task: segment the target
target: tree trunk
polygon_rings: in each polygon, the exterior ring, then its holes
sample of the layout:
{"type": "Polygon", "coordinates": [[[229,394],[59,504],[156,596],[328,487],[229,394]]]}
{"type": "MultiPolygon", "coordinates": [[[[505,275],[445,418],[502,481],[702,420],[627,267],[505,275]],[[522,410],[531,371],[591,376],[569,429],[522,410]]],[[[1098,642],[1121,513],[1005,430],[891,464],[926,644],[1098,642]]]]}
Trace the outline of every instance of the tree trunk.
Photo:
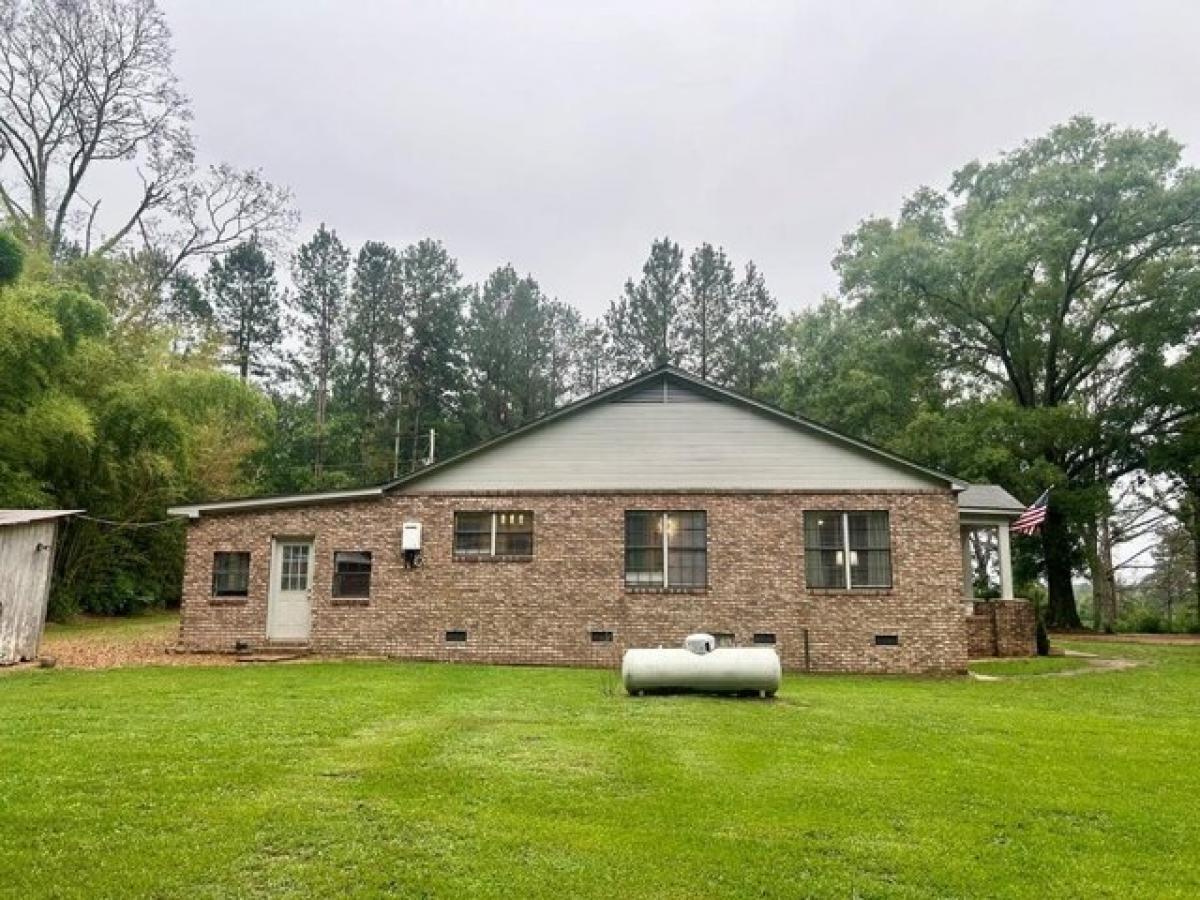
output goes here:
{"type": "Polygon", "coordinates": [[[1200,623],[1200,497],[1194,489],[1191,489],[1191,521],[1193,560],[1194,566],[1193,571],[1197,618],[1197,622],[1200,623]]]}
{"type": "Polygon", "coordinates": [[[1110,634],[1114,631],[1118,614],[1118,599],[1114,564],[1110,521],[1106,515],[1100,520],[1099,545],[1099,573],[1103,588],[1102,593],[1094,598],[1094,602],[1100,603],[1100,629],[1110,634]]]}
{"type": "Polygon", "coordinates": [[[1082,624],[1078,614],[1072,584],[1071,541],[1069,531],[1052,502],[1042,529],[1042,537],[1048,583],[1047,626],[1061,628],[1079,628],[1082,624]]]}

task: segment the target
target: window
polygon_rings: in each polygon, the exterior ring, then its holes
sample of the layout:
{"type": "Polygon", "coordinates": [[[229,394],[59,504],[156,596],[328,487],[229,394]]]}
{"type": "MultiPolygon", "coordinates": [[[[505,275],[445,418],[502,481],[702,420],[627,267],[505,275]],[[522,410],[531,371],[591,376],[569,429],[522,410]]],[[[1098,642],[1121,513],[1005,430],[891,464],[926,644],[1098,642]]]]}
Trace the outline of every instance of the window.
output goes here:
{"type": "Polygon", "coordinates": [[[445,632],[445,641],[449,643],[463,643],[467,641],[467,631],[463,630],[449,630],[445,632]]]}
{"type": "Polygon", "coordinates": [[[612,643],[614,639],[614,635],[612,631],[599,630],[595,630],[590,632],[591,643],[612,643]]]}
{"type": "Polygon", "coordinates": [[[248,597],[250,558],[250,552],[215,552],[214,556],[212,594],[219,597],[248,597]]]}
{"type": "Polygon", "coordinates": [[[890,537],[888,513],[883,511],[843,512],[829,511],[807,511],[804,518],[806,577],[808,588],[891,588],[890,537]]]}
{"type": "Polygon", "coordinates": [[[898,634],[876,634],[874,638],[874,642],[876,646],[899,646],[900,639],[898,634]]]}
{"type": "Polygon", "coordinates": [[[531,557],[533,553],[533,513],[529,511],[496,511],[492,512],[455,512],[454,555],[463,558],[515,557],[531,557]]]}
{"type": "Polygon", "coordinates": [[[308,589],[309,583],[309,564],[310,544],[283,544],[280,568],[280,580],[279,589],[283,591],[303,591],[308,589]]]}
{"type": "Polygon", "coordinates": [[[715,647],[719,648],[726,647],[735,647],[735,633],[711,632],[715,642],[715,647]]]}
{"type": "Polygon", "coordinates": [[[372,556],[370,551],[339,551],[334,553],[332,596],[336,598],[369,598],[372,556]]]}
{"type": "Polygon", "coordinates": [[[627,511],[625,522],[626,559],[625,572],[626,585],[631,587],[684,588],[702,588],[707,586],[707,524],[705,511],[627,511]]]}
{"type": "Polygon", "coordinates": [[[776,635],[773,633],[755,633],[753,636],[753,643],[761,645],[772,645],[776,644],[776,635]]]}

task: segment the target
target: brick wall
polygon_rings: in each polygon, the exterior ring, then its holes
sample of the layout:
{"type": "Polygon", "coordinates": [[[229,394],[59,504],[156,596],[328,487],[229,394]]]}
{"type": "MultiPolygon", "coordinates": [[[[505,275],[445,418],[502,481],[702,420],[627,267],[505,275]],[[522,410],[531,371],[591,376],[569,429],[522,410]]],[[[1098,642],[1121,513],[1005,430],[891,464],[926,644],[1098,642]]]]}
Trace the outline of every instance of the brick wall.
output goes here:
{"type": "Polygon", "coordinates": [[[1032,605],[1026,601],[1017,599],[1008,601],[978,601],[974,603],[974,613],[967,618],[968,634],[968,653],[972,659],[992,657],[1026,657],[1036,655],[1036,615],[1032,605]]]}
{"type": "Polygon", "coordinates": [[[967,656],[957,505],[950,491],[831,494],[784,492],[627,494],[393,495],[380,499],[203,517],[189,526],[180,644],[193,650],[232,651],[238,642],[264,647],[272,536],[310,537],[315,541],[310,648],[319,653],[385,655],[415,659],[567,665],[616,665],[625,647],[677,645],[687,633],[699,630],[734,633],[737,645],[749,645],[755,632],[773,632],[785,667],[818,671],[927,672],[964,670],[967,656]],[[802,512],[807,509],[886,509],[890,512],[893,588],[853,592],[805,589],[802,512]],[[682,593],[624,588],[624,512],[628,509],[704,509],[708,517],[708,589],[682,593]],[[462,562],[451,557],[454,510],[533,510],[535,556],[527,562],[462,562]],[[370,550],[373,555],[371,595],[366,605],[340,605],[331,597],[332,555],[335,550],[370,550]],[[252,553],[249,597],[234,600],[210,597],[213,552],[245,549],[252,553]],[[424,524],[423,567],[405,570],[399,548],[400,524],[411,519],[424,524]],[[612,644],[592,644],[592,630],[614,631],[612,644]],[[467,630],[465,644],[447,644],[446,630],[467,630]],[[899,635],[899,646],[875,646],[879,633],[899,635]]]}

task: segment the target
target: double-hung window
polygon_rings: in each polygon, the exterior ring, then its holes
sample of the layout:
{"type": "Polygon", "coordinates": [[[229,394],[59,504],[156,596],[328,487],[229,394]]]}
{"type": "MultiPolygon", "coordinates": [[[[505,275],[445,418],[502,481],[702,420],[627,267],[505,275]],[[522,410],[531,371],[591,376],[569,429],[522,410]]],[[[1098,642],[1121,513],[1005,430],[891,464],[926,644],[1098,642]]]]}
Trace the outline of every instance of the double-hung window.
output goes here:
{"type": "Polygon", "coordinates": [[[248,597],[250,558],[250,552],[214,552],[212,595],[218,597],[248,597]]]}
{"type": "Polygon", "coordinates": [[[527,510],[507,511],[455,512],[454,517],[454,556],[462,558],[514,558],[531,557],[533,553],[533,512],[527,510]]]}
{"type": "Polygon", "coordinates": [[[810,511],[804,513],[805,561],[807,587],[821,589],[891,588],[892,583],[889,519],[887,511],[810,511]]]}
{"type": "Polygon", "coordinates": [[[705,511],[648,511],[636,510],[625,513],[625,583],[629,587],[680,588],[703,588],[707,586],[707,520],[705,511]]]}

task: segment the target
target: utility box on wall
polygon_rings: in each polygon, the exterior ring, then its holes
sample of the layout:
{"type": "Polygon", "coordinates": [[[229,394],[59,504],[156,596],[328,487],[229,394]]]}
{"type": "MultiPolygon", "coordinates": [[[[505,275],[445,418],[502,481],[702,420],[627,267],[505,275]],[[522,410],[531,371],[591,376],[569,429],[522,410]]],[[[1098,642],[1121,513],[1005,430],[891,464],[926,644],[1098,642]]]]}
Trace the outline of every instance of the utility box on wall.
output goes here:
{"type": "Polygon", "coordinates": [[[406,552],[413,551],[418,551],[422,549],[422,526],[420,522],[405,522],[402,527],[402,540],[401,549],[406,552]]]}

